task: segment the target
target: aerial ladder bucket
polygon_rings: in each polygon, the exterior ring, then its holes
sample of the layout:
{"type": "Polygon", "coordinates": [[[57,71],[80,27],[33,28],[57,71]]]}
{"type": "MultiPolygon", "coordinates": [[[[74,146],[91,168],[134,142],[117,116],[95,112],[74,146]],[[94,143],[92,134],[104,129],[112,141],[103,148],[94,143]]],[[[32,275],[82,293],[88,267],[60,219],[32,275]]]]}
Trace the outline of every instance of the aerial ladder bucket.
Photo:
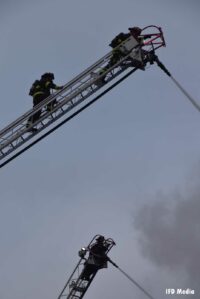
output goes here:
{"type": "MultiPolygon", "coordinates": [[[[83,297],[90,285],[97,273],[99,269],[105,268],[107,267],[107,263],[106,262],[100,267],[97,265],[96,269],[91,272],[87,280],[84,277],[85,270],[87,266],[88,263],[91,263],[91,257],[92,259],[91,251],[92,247],[96,244],[97,240],[99,237],[103,237],[100,235],[96,235],[91,241],[86,248],[82,248],[79,252],[80,259],[78,263],[67,281],[64,287],[59,295],[57,299],[79,299],[83,298],[83,297]]],[[[108,238],[103,240],[103,245],[106,249],[105,254],[106,256],[115,244],[115,243],[112,238],[108,238]]],[[[94,264],[95,266],[95,261],[94,264]]]]}

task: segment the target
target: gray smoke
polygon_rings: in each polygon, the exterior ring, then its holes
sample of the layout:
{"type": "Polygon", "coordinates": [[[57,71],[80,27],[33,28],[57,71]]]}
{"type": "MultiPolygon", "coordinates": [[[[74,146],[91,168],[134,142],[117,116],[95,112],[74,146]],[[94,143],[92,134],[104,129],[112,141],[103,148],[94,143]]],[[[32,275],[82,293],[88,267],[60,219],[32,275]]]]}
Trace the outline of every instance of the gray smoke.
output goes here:
{"type": "Polygon", "coordinates": [[[188,190],[183,196],[175,192],[170,196],[165,196],[161,195],[151,204],[147,204],[142,207],[134,218],[134,225],[139,233],[139,244],[143,255],[156,265],[165,269],[174,275],[182,273],[182,277],[187,277],[186,285],[192,288],[196,288],[196,291],[200,291],[200,218],[200,187],[195,187],[192,192],[188,190]]]}

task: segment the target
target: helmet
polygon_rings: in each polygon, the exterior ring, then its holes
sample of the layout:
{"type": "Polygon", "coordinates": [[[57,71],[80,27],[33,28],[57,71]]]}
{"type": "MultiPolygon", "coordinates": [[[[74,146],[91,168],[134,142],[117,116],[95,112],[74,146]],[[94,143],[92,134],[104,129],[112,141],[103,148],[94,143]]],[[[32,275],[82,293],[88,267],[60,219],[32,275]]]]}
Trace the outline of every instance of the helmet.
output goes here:
{"type": "Polygon", "coordinates": [[[41,77],[41,79],[49,79],[54,80],[54,74],[52,73],[44,73],[41,77]]]}
{"type": "Polygon", "coordinates": [[[131,32],[132,33],[136,35],[140,35],[142,31],[142,29],[138,27],[130,27],[132,28],[128,28],[131,32]]]}
{"type": "Polygon", "coordinates": [[[104,236],[101,235],[97,237],[96,240],[98,242],[104,242],[105,239],[104,236]]]}

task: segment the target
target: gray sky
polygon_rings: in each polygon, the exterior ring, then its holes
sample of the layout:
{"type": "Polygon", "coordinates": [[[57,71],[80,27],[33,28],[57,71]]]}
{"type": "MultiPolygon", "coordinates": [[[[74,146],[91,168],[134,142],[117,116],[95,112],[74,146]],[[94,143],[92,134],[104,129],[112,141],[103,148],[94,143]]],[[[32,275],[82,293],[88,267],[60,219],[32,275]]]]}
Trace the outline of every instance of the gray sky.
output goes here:
{"type": "MultiPolygon", "coordinates": [[[[198,214],[199,208],[199,189],[200,141],[199,137],[200,115],[166,76],[155,65],[144,72],[137,72],[93,106],[43,141],[1,170],[0,247],[0,299],[44,298],[53,299],[57,297],[78,260],[77,252],[82,245],[86,245],[97,232],[116,239],[117,245],[109,255],[157,298],[165,299],[165,288],[194,288],[199,295],[199,259],[200,243],[199,236],[200,222],[198,214]]],[[[0,1],[0,38],[1,114],[0,123],[1,129],[30,108],[32,104],[28,91],[33,81],[46,71],[54,72],[56,84],[64,84],[109,51],[108,43],[116,34],[134,25],[142,27],[152,24],[162,26],[168,47],[158,50],[158,56],[181,83],[200,103],[199,90],[199,64],[200,42],[198,36],[200,3],[194,0],[150,0],[98,1],[90,0],[80,1],[48,0],[22,1],[0,1]]],[[[113,268],[99,272],[85,297],[89,299],[112,298],[146,298],[113,268]]]]}

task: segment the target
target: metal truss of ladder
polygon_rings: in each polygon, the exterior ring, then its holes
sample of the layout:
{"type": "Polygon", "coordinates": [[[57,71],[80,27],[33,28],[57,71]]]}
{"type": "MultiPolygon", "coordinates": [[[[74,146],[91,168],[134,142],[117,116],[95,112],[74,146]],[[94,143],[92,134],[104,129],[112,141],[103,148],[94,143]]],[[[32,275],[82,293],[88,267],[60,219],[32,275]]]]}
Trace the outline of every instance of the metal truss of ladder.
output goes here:
{"type": "Polygon", "coordinates": [[[124,55],[122,59],[117,63],[109,68],[108,67],[111,58],[114,53],[110,52],[64,86],[62,90],[55,93],[50,96],[6,127],[0,131],[0,160],[2,160],[9,155],[27,143],[43,130],[51,126],[55,122],[66,114],[68,115],[77,109],[75,108],[81,105],[84,101],[89,100],[92,95],[98,93],[99,89],[104,89],[104,87],[121,74],[127,71],[131,67],[137,69],[135,62],[140,62],[140,66],[143,61],[147,61],[147,57],[152,48],[154,41],[161,38],[158,34],[154,36],[149,42],[151,49],[147,50],[143,50],[145,44],[141,45],[133,36],[131,36],[119,46],[120,50],[124,55]],[[38,111],[42,111],[40,119],[28,128],[26,126],[28,119],[38,111]],[[51,111],[46,111],[47,104],[55,102],[56,100],[56,104],[51,111]],[[30,130],[33,126],[37,128],[37,132],[30,132],[30,130]],[[102,74],[101,71],[106,67],[106,71],[102,74]]]}
{"type": "MultiPolygon", "coordinates": [[[[96,235],[91,241],[87,247],[80,250],[81,253],[82,251],[84,256],[79,260],[79,261],[64,287],[57,299],[79,299],[83,298],[84,295],[89,287],[97,272],[93,273],[88,281],[81,278],[81,274],[85,266],[86,265],[84,265],[88,258],[89,253],[92,246],[96,242],[95,240],[101,235],[96,235]]],[[[110,251],[115,244],[115,242],[110,238],[106,239],[105,238],[104,244],[105,244],[107,248],[106,255],[110,251]]]]}
{"type": "MultiPolygon", "coordinates": [[[[103,75],[98,75],[102,68],[108,64],[110,59],[112,55],[112,51],[105,56],[81,74],[64,86],[63,90],[60,91],[52,95],[46,99],[41,103],[23,115],[0,132],[0,159],[2,159],[14,151],[21,146],[26,142],[46,128],[65,114],[69,112],[86,99],[103,87],[101,84],[97,84],[98,80],[99,82],[103,76],[103,75]],[[33,126],[38,128],[36,133],[32,133],[28,130],[32,129],[26,127],[27,121],[30,117],[34,115],[38,110],[43,110],[40,118],[33,126]],[[49,112],[45,109],[47,105],[56,100],[56,106],[49,112]]],[[[127,69],[126,64],[123,68],[118,64],[117,64],[104,74],[104,77],[107,73],[106,83],[111,82],[110,81],[127,69]]]]}

